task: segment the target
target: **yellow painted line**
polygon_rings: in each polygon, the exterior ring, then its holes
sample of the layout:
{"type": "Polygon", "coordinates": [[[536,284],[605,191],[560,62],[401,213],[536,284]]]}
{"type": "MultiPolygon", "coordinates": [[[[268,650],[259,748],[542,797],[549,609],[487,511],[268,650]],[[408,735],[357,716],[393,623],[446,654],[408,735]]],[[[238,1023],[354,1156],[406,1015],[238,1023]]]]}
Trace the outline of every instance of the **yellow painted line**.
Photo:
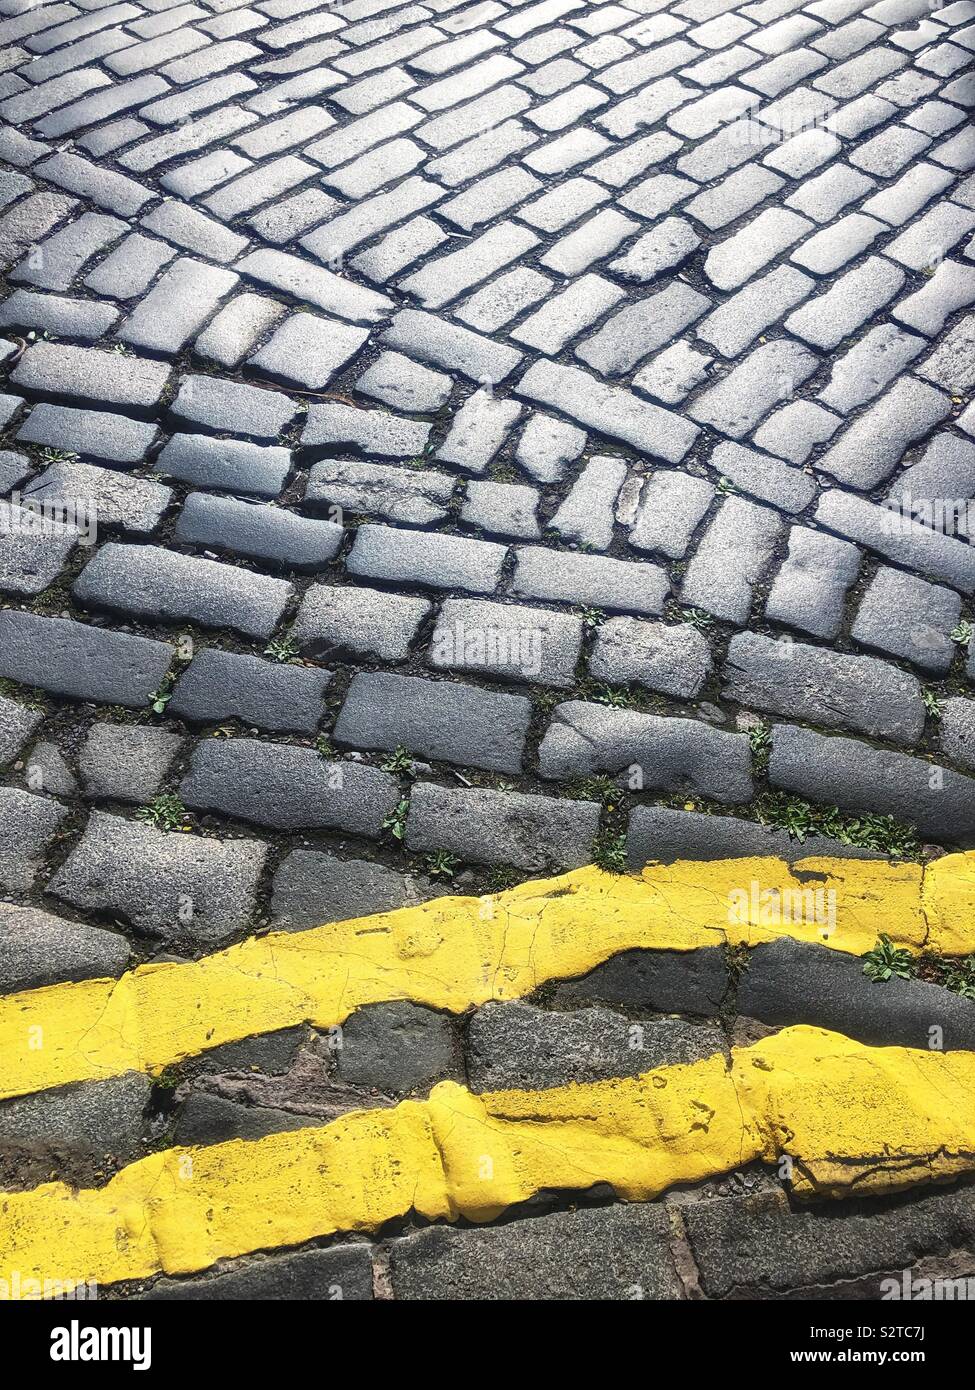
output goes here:
{"type": "Polygon", "coordinates": [[[542,1189],[577,1190],[608,1182],[623,1200],[652,1200],[674,1184],[716,1176],[755,1159],[779,1164],[788,1156],[798,1196],[878,1195],[975,1171],[975,1054],[868,1047],[824,1030],[798,1026],[733,1053],[730,1069],[720,1054],[690,1065],[658,1068],[637,1077],[541,1090],[474,1095],[455,1083],[440,1083],[426,1101],[406,1101],[391,1109],[354,1112],[324,1126],[209,1147],[168,1150],[134,1163],[100,1189],[74,1191],[59,1182],[0,1197],[0,1278],[116,1281],[203,1270],[221,1259],[338,1233],[372,1231],[412,1210],[429,1219],[488,1221],[542,1189]]]}
{"type": "Polygon", "coordinates": [[[529,882],[494,897],[443,897],[417,906],[295,933],[275,933],[231,947],[195,962],[146,965],[115,979],[53,985],[0,998],[0,1099],[134,1071],[152,1074],[217,1045],[303,1023],[327,1030],[368,1004],[404,999],[456,1014],[489,1001],[523,998],[546,981],[580,977],[619,952],[639,948],[682,950],[727,944],[753,946],[785,935],[858,955],[871,948],[882,931],[904,947],[975,951],[975,912],[960,910],[975,903],[975,854],[950,856],[925,871],[919,865],[828,858],[803,860],[792,869],[775,858],[651,865],[640,876],[617,876],[589,867],[547,880],[529,882]],[[809,893],[832,894],[833,927],[817,919],[809,893]],[[787,903],[796,920],[779,910],[787,903]]]}

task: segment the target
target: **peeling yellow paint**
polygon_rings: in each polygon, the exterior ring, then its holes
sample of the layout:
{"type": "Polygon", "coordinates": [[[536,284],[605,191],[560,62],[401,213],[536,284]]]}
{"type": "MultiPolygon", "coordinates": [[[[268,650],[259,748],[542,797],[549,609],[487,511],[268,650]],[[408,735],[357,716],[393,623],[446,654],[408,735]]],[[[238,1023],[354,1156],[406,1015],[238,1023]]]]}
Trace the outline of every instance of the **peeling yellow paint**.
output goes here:
{"type": "Polygon", "coordinates": [[[881,932],[914,951],[925,945],[928,919],[936,923],[937,939],[958,952],[975,949],[975,914],[959,910],[972,904],[975,854],[949,856],[923,872],[920,865],[813,857],[790,868],[780,860],[761,858],[648,866],[640,876],[614,876],[591,866],[556,878],[530,882],[493,897],[446,897],[396,911],[293,933],[277,933],[249,940],[194,962],[144,965],[116,979],[49,986],[0,998],[0,1099],[135,1070],[157,1074],[165,1067],[221,1044],[306,1022],[323,1029],[341,1024],[356,1008],[401,999],[456,1013],[489,1001],[525,997],[545,981],[580,977],[622,950],[644,948],[682,951],[726,944],[750,946],[786,935],[858,955],[871,948],[881,932]],[[802,910],[803,896],[817,889],[832,895],[831,925],[802,910]]]}
{"type": "Polygon", "coordinates": [[[429,1219],[486,1221],[542,1189],[581,1190],[603,1181],[626,1200],[652,1200],[674,1184],[721,1174],[759,1157],[772,1164],[789,1155],[797,1195],[878,1194],[975,1170],[975,1054],[869,1047],[820,1029],[796,1027],[732,1053],[730,1068],[720,1054],[697,1063],[658,1068],[636,1078],[476,1096],[454,1083],[440,1083],[427,1101],[406,1101],[392,1109],[355,1112],[324,1126],[209,1147],[171,1150],[134,1163],[101,1188],[76,1192],[57,1182],[0,1198],[0,1278],[122,1280],[202,1270],[220,1259],[342,1232],[370,1231],[413,1210],[429,1219]]]}

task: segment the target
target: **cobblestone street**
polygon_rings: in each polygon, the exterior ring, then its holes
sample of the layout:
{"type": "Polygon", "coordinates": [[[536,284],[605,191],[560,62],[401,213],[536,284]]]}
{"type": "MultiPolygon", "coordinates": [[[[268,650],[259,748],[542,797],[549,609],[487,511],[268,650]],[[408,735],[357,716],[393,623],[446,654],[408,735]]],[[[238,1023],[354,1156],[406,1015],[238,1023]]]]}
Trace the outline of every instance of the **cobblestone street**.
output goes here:
{"type": "Polygon", "coordinates": [[[109,1232],[167,1157],[190,1145],[202,1174],[196,1200],[255,1212],[231,1229],[162,1205],[126,1262],[87,1233],[64,1244],[109,1298],[704,1298],[871,1298],[888,1274],[975,1275],[975,2],[910,0],[416,0],[0,0],[0,820],[0,1054],[13,1062],[0,1091],[1,1246],[32,1251],[43,1184],[79,1186],[109,1232]],[[382,1181],[364,1208],[315,1189],[317,1146],[347,1143],[382,1181]],[[657,1137],[640,1158],[634,1089],[646,1074],[657,1137]],[[560,1162],[529,1151],[540,1120],[564,1125],[560,1162]],[[483,1169],[477,1126],[507,1147],[483,1169]]]}

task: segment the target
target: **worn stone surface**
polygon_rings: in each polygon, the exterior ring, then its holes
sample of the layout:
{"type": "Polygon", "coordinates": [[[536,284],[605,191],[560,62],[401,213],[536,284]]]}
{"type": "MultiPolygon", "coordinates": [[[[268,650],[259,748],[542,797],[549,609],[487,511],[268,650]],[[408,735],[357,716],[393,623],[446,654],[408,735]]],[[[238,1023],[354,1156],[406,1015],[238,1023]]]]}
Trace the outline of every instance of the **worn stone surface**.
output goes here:
{"type": "MultiPolygon", "coordinates": [[[[401,944],[416,971],[458,915],[489,935],[496,894],[513,883],[595,861],[607,870],[740,856],[877,858],[887,815],[916,829],[925,856],[975,846],[971,607],[975,586],[975,205],[971,4],[773,0],[550,0],[205,2],[0,0],[0,428],[0,896],[24,931],[10,954],[28,985],[144,961],[432,902],[424,930],[401,944]],[[823,815],[838,838],[787,832],[823,815]]],[[[501,1086],[638,1070],[620,1029],[646,1025],[657,1039],[720,1015],[730,1039],[797,1022],[922,1048],[925,1009],[958,1047],[970,1002],[924,980],[873,987],[855,957],[782,945],[756,953],[752,977],[719,951],[625,951],[578,980],[551,981],[527,1004],[452,1020],[401,1003],[346,1020],[354,1041],[339,1062],[324,1032],[281,1045],[248,1036],[158,1083],[132,1149],[265,1138],[339,1114],[469,1075],[452,1030],[478,1037],[477,1074],[501,1086]]],[[[596,1208],[550,1193],[487,1224],[419,1231],[416,1213],[355,1242],[264,1252],[121,1291],[148,1297],[629,1297],[771,1295],[875,1294],[881,1247],[898,1268],[973,1244],[960,1204],[939,1225],[918,1198],[886,1198],[857,1245],[850,1206],[727,1218],[729,1192],[783,1188],[776,1172],[749,1168],[664,1205],[596,1208]]],[[[2,1182],[103,1184],[133,1130],[124,1111],[96,1164],[55,1139],[0,1165],[2,1182]]],[[[40,1134],[59,1101],[21,1112],[40,1134]]]]}

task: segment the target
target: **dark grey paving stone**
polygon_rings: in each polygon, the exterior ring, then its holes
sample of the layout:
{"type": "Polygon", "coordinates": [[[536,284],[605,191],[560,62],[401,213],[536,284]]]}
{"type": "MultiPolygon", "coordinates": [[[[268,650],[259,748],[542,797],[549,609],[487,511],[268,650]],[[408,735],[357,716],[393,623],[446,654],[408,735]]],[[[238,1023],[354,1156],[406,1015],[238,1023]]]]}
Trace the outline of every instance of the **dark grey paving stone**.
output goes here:
{"type": "Polygon", "coordinates": [[[280,392],[202,375],[187,375],[180,378],[179,390],[169,410],[177,420],[220,432],[245,435],[260,440],[276,440],[284,429],[293,421],[298,410],[298,404],[280,392]]]}
{"type": "Polygon", "coordinates": [[[654,861],[666,864],[681,860],[706,860],[774,855],[790,864],[809,857],[836,855],[853,858],[880,858],[878,853],[848,845],[826,837],[811,835],[802,840],[792,837],[788,832],[753,821],[659,806],[636,806],[630,816],[627,844],[629,863],[634,870],[654,861]]]}
{"type": "Polygon", "coordinates": [[[255,1103],[248,1103],[193,1089],[182,1104],[173,1133],[174,1142],[179,1145],[208,1145],[224,1143],[233,1140],[254,1140],[273,1134],[320,1126],[323,1122],[321,1115],[308,1115],[255,1103]]]}
{"type": "Polygon", "coordinates": [[[194,752],[190,768],[179,789],[185,805],[201,810],[217,812],[279,830],[339,828],[375,839],[380,835],[385,817],[393,810],[400,796],[396,779],[380,770],[348,761],[326,761],[313,749],[288,745],[278,745],[243,739],[199,742],[194,752]]]}
{"type": "Polygon", "coordinates": [[[853,656],[788,640],[747,632],[732,636],[722,674],[725,697],[747,708],[758,709],[828,727],[844,728],[912,746],[918,741],[924,726],[925,712],[919,680],[894,666],[873,658],[853,656]]]}
{"type": "Polygon", "coordinates": [[[199,651],[177,682],[166,712],[193,723],[221,723],[229,719],[238,719],[244,724],[274,731],[315,733],[324,712],[324,694],[333,675],[320,668],[281,664],[210,648],[199,651]]]}
{"type": "Polygon", "coordinates": [[[576,1007],[586,1004],[605,1004],[645,1013],[679,1013],[702,1017],[718,1017],[730,983],[728,959],[722,947],[706,947],[687,951],[630,950],[617,954],[584,976],[555,985],[553,1002],[556,1007],[576,1007]]]}
{"type": "Polygon", "coordinates": [[[445,681],[431,681],[383,673],[359,672],[354,676],[334,730],[335,740],[353,747],[390,750],[405,746],[413,755],[501,772],[520,773],[532,706],[524,696],[495,693],[445,681]]]}
{"type": "MultiPolygon", "coordinates": [[[[855,1212],[834,1214],[827,1220],[817,1209],[793,1210],[784,1195],[760,1195],[689,1204],[683,1208],[685,1223],[705,1294],[713,1299],[732,1296],[773,1297],[798,1289],[821,1289],[874,1273],[899,1272],[926,1255],[969,1248],[975,1238],[975,1208],[971,1188],[958,1191],[911,1197],[892,1206],[874,1205],[855,1212]]],[[[878,1298],[881,1292],[878,1279],[864,1296],[878,1298]]]]}
{"type": "Polygon", "coordinates": [[[158,433],[157,425],[113,413],[76,409],[44,403],[36,404],[16,435],[18,440],[101,460],[120,463],[137,463],[145,458],[158,433]]]}
{"type": "Polygon", "coordinates": [[[136,1073],[127,1073],[121,1076],[64,1087],[4,1102],[0,1107],[0,1147],[10,1158],[19,1149],[35,1149],[40,1145],[48,1145],[73,1154],[101,1160],[107,1153],[126,1160],[139,1156],[144,1115],[151,1088],[150,1078],[136,1073]]]}
{"type": "Polygon", "coordinates": [[[88,348],[40,341],[31,344],[18,362],[10,378],[12,383],[38,395],[82,400],[147,410],[157,406],[170,376],[170,364],[88,348]]]}
{"type": "Polygon", "coordinates": [[[363,1301],[373,1298],[371,1247],[364,1244],[303,1250],[230,1262],[201,1278],[159,1279],[141,1298],[154,1301],[192,1300],[317,1301],[363,1301]]]}
{"type": "Polygon", "coordinates": [[[451,535],[407,531],[369,523],[359,527],[345,567],[350,574],[370,579],[441,589],[461,589],[468,592],[490,594],[498,587],[507,550],[503,545],[451,535]]]}
{"type": "Polygon", "coordinates": [[[591,1300],[667,1299],[681,1297],[681,1287],[670,1253],[670,1223],[664,1206],[650,1204],[624,1204],[596,1209],[584,1209],[518,1220],[507,1224],[461,1230],[448,1226],[434,1226],[392,1243],[390,1253],[392,1287],[397,1299],[426,1301],[591,1300]]]}
{"type": "Polygon", "coordinates": [[[50,844],[67,814],[67,809],[56,802],[12,788],[0,788],[0,819],[3,825],[3,836],[0,840],[0,891],[9,894],[29,893],[50,844]]]}
{"type": "Polygon", "coordinates": [[[475,1011],[468,1026],[465,1051],[471,1088],[476,1092],[539,1089],[642,1074],[659,1067],[691,1064],[727,1050],[722,1030],[676,1019],[639,1022],[600,1006],[560,1012],[519,1002],[487,1004],[475,1011]]]}
{"type": "Polygon", "coordinates": [[[459,1080],[463,1078],[463,1064],[457,1022],[449,1016],[403,1000],[360,1008],[341,1026],[341,1045],[335,1052],[336,1072],[342,1081],[357,1086],[375,1088],[387,1094],[398,1095],[414,1091],[427,1091],[436,1082],[447,1077],[459,1080]]]}
{"type": "Polygon", "coordinates": [[[120,801],[137,805],[148,804],[158,793],[184,742],[181,736],[164,729],[134,725],[96,723],[90,729],[78,755],[78,764],[85,796],[94,800],[120,801]]]}
{"type": "Polygon", "coordinates": [[[556,707],[539,750],[539,773],[546,780],[578,779],[602,772],[619,773],[626,770],[631,788],[639,780],[641,790],[692,793],[731,803],[749,801],[752,793],[751,756],[747,735],[718,731],[709,725],[689,719],[669,718],[571,700],[556,707]]]}
{"type": "Polygon", "coordinates": [[[591,862],[593,842],[599,828],[600,808],[598,803],[478,789],[453,789],[430,783],[418,783],[412,790],[405,843],[410,850],[446,850],[471,863],[506,864],[533,872],[577,868],[591,862]]]}
{"type": "Polygon", "coordinates": [[[526,682],[537,681],[543,684],[571,688],[575,683],[575,672],[582,644],[583,628],[581,618],[520,605],[492,603],[474,599],[445,599],[430,639],[428,662],[435,669],[479,672],[492,678],[526,682]]]}
{"type": "Polygon", "coordinates": [[[589,660],[590,674],[598,680],[616,684],[632,683],[683,699],[695,699],[711,672],[712,662],[707,638],[690,624],[670,625],[620,617],[609,619],[598,628],[595,646],[589,660]]]}
{"type": "Polygon", "coordinates": [[[47,618],[8,609],[0,614],[0,675],[27,686],[38,687],[68,699],[100,702],[136,708],[147,706],[151,694],[158,690],[174,656],[172,645],[63,619],[47,618]]]}
{"type": "Polygon", "coordinates": [[[793,725],[775,725],[768,777],[772,784],[824,804],[891,815],[912,825],[935,842],[968,846],[975,844],[975,780],[921,758],[902,753],[878,749],[846,737],[822,735],[793,725]]]}
{"type": "Polygon", "coordinates": [[[54,463],[31,483],[29,501],[51,507],[62,507],[84,524],[83,535],[94,543],[98,527],[115,528],[134,535],[148,535],[157,529],[172,499],[172,490],[149,479],[120,473],[114,470],[72,461],[60,461],[54,463]]]}
{"type": "Polygon", "coordinates": [[[175,530],[174,539],[182,543],[220,552],[224,551],[268,561],[293,569],[321,570],[338,554],[345,533],[343,528],[329,521],[306,518],[279,507],[193,493],[186,500],[175,530]]]}
{"type": "Polygon", "coordinates": [[[0,696],[0,768],[4,767],[14,760],[44,720],[43,713],[26,707],[15,700],[0,696]]]}
{"type": "Polygon", "coordinates": [[[432,604],[426,599],[358,587],[312,585],[306,592],[290,635],[307,655],[326,660],[347,655],[393,662],[405,660],[422,624],[432,610],[432,604]]]}
{"type": "Polygon", "coordinates": [[[155,471],[194,485],[272,498],[280,494],[291,468],[291,452],[285,447],[260,445],[238,439],[219,439],[208,436],[177,433],[168,440],[155,462],[155,471]]]}
{"type": "Polygon", "coordinates": [[[48,984],[118,976],[125,970],[131,955],[130,943],[120,934],[63,918],[35,908],[3,903],[0,907],[0,992],[6,993],[37,988],[48,984]]]}
{"type": "Polygon", "coordinates": [[[357,859],[341,859],[332,854],[315,850],[295,849],[283,860],[274,877],[272,899],[272,924],[275,930],[291,931],[400,909],[426,899],[430,894],[426,880],[413,878],[380,863],[357,859]]]}
{"type": "Polygon", "coordinates": [[[72,593],[80,605],[132,613],[155,622],[194,621],[208,627],[226,627],[252,637],[267,638],[274,631],[294,590],[291,583],[206,559],[187,556],[156,546],[128,546],[110,541],[99,550],[73,585],[72,593]]]}
{"type": "Polygon", "coordinates": [[[140,931],[174,945],[191,948],[212,946],[245,929],[253,911],[257,886],[267,853],[267,846],[254,840],[220,840],[176,832],[169,833],[140,822],[93,810],[83,837],[51,880],[48,892],[84,911],[120,917],[140,931]]]}
{"type": "Polygon", "coordinates": [[[872,1046],[897,1046],[929,1050],[934,1036],[945,1051],[971,1050],[975,1039],[975,1003],[930,982],[894,978],[878,984],[864,975],[862,959],[825,946],[805,944],[784,938],[751,950],[737,990],[737,1013],[780,1027],[802,1024],[829,1029],[872,1046]]]}

